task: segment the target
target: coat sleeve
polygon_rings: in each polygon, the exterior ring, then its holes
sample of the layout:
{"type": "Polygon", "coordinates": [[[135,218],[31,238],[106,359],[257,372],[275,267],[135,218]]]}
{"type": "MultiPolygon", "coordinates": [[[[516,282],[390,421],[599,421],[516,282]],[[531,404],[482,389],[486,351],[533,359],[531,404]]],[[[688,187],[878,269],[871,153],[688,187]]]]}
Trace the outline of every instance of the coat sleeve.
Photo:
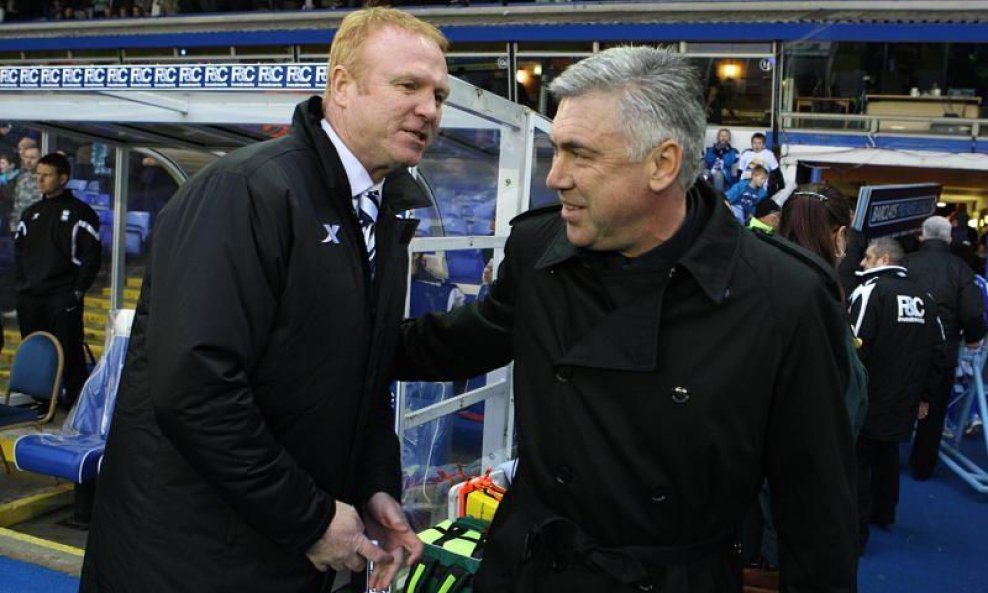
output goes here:
{"type": "Polygon", "coordinates": [[[292,243],[287,200],[270,196],[265,200],[252,195],[246,179],[238,173],[215,172],[192,182],[194,195],[161,214],[152,253],[150,312],[147,334],[152,403],[161,431],[199,474],[247,523],[282,546],[303,552],[322,535],[332,518],[335,503],[290,456],[273,435],[254,396],[252,378],[273,329],[292,243]]]}
{"type": "Polygon", "coordinates": [[[955,370],[951,365],[946,336],[942,322],[939,316],[935,314],[936,310],[936,302],[929,294],[925,298],[927,311],[931,312],[932,322],[930,330],[930,345],[932,352],[926,384],[921,396],[921,401],[928,402],[936,400],[935,396],[942,388],[944,379],[955,370]]]}
{"type": "Polygon", "coordinates": [[[95,279],[101,266],[102,258],[102,250],[99,233],[99,219],[95,212],[87,207],[82,212],[74,228],[72,239],[73,243],[72,248],[75,255],[75,262],[79,267],[73,289],[83,293],[87,291],[95,279]]]}
{"type": "Polygon", "coordinates": [[[881,322],[882,304],[876,290],[877,284],[873,282],[859,287],[852,295],[852,300],[849,313],[852,332],[862,342],[857,355],[866,362],[881,322]]]}
{"type": "Polygon", "coordinates": [[[376,492],[386,492],[398,501],[402,500],[401,465],[401,446],[394,429],[394,415],[391,403],[391,393],[386,389],[375,397],[369,412],[369,420],[363,436],[362,462],[356,483],[358,484],[357,500],[362,503],[367,501],[376,492]]]}
{"type": "Polygon", "coordinates": [[[843,306],[818,282],[800,297],[795,328],[781,344],[783,356],[776,382],[766,441],[765,466],[772,496],[773,514],[779,536],[781,590],[793,593],[850,593],[856,591],[857,570],[855,500],[855,453],[845,398],[849,369],[846,345],[847,331],[843,306]]]}
{"type": "Polygon", "coordinates": [[[420,318],[407,320],[402,325],[394,368],[395,377],[400,380],[423,380],[432,381],[466,379],[508,364],[513,359],[512,334],[514,320],[518,271],[516,266],[517,254],[512,254],[516,240],[513,233],[505,246],[505,258],[499,267],[497,279],[491,284],[487,297],[444,314],[430,313],[420,318]]]}

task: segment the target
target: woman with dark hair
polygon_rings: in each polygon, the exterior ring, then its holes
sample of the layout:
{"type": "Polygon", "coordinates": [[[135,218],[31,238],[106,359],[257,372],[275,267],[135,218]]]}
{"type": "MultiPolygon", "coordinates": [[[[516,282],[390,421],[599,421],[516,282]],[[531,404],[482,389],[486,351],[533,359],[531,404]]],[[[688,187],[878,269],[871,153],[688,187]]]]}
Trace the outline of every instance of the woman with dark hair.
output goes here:
{"type": "Polygon", "coordinates": [[[779,231],[779,235],[818,255],[835,269],[846,254],[848,228],[851,223],[849,204],[847,200],[839,190],[827,184],[807,184],[798,186],[783,205],[779,231]]]}
{"type": "MultiPolygon", "coordinates": [[[[797,187],[783,205],[778,235],[819,256],[835,270],[846,255],[848,229],[851,222],[849,202],[839,190],[827,184],[805,184],[797,187]]],[[[766,484],[760,493],[758,502],[746,520],[743,547],[748,547],[744,554],[746,561],[754,565],[760,550],[762,560],[758,568],[748,567],[743,574],[747,590],[777,590],[778,555],[774,525],[772,521],[770,494],[766,484]]],[[[844,397],[855,438],[864,421],[867,410],[867,373],[856,352],[857,343],[848,325],[847,349],[849,368],[848,385],[844,397]]]]}

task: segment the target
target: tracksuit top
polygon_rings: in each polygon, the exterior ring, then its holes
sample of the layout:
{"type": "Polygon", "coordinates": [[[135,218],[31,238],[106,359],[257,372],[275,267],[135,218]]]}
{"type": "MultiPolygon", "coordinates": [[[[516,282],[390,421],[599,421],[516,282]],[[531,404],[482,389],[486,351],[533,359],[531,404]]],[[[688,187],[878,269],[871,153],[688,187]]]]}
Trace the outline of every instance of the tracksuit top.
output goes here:
{"type": "Polygon", "coordinates": [[[43,199],[24,210],[15,235],[16,273],[16,289],[21,294],[35,296],[46,296],[63,292],[78,291],[85,292],[93,282],[100,268],[102,253],[99,235],[99,220],[93,209],[78,199],[68,190],[56,197],[43,199]]]}

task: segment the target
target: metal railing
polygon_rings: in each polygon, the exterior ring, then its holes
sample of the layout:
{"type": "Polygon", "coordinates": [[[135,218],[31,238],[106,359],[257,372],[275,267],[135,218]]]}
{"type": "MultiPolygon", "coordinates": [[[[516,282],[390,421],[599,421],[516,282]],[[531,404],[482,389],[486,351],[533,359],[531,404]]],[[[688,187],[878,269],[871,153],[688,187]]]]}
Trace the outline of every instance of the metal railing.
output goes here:
{"type": "Polygon", "coordinates": [[[949,117],[932,117],[897,115],[864,115],[792,112],[781,112],[780,117],[781,127],[788,131],[823,131],[831,133],[869,134],[951,137],[952,138],[988,139],[988,119],[949,117]]]}

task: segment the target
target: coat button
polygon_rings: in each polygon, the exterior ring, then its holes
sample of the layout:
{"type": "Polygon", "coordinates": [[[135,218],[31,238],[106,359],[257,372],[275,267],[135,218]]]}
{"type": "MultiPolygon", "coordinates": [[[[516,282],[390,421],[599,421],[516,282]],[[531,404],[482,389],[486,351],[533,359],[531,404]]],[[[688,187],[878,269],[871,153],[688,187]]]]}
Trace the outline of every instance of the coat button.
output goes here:
{"type": "Polygon", "coordinates": [[[651,501],[657,504],[664,503],[669,498],[664,489],[656,488],[651,491],[650,497],[651,501]]]}
{"type": "Polygon", "coordinates": [[[669,271],[668,276],[670,279],[674,278],[677,272],[677,269],[674,265],[669,271]]]}
{"type": "Polygon", "coordinates": [[[555,377],[559,382],[563,383],[567,383],[572,375],[573,371],[572,367],[565,365],[560,365],[556,370],[555,377]]]}
{"type": "Polygon", "coordinates": [[[686,388],[681,386],[673,387],[671,398],[674,403],[681,404],[685,404],[690,398],[689,392],[686,388]]]}
{"type": "Polygon", "coordinates": [[[562,465],[557,468],[556,473],[555,479],[558,484],[563,485],[567,484],[572,481],[573,477],[573,472],[571,468],[567,465],[562,465]]]}

